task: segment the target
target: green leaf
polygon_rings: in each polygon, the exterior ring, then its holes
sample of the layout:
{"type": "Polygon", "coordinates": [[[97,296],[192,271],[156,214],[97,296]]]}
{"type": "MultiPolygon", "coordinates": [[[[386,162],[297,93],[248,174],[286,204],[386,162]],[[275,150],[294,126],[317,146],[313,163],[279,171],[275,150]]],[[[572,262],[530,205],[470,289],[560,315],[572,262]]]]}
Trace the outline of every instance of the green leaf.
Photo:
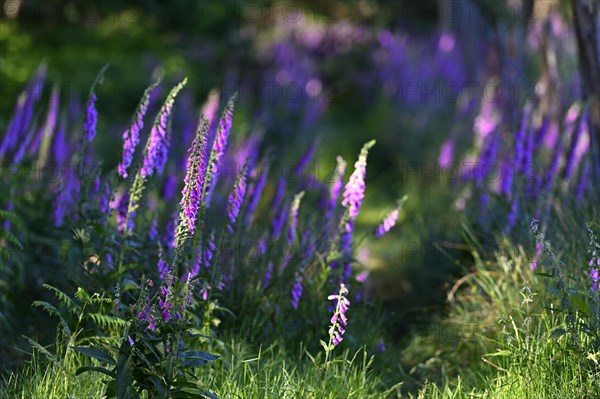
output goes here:
{"type": "Polygon", "coordinates": [[[119,353],[119,359],[118,365],[116,371],[116,395],[118,399],[126,399],[135,398],[137,395],[132,390],[133,378],[133,374],[131,361],[131,357],[124,352],[119,353]]]}
{"type": "Polygon", "coordinates": [[[567,331],[561,328],[557,328],[551,333],[550,338],[551,339],[553,339],[558,338],[567,333],[567,331]]]}
{"type": "Polygon", "coordinates": [[[322,347],[323,347],[326,352],[327,352],[329,348],[328,349],[328,344],[322,340],[320,340],[320,343],[322,347]]]}
{"type": "Polygon", "coordinates": [[[160,380],[155,376],[151,376],[148,378],[153,385],[158,394],[159,397],[163,397],[164,395],[164,390],[160,380]]]}
{"type": "Polygon", "coordinates": [[[115,373],[114,372],[102,367],[88,366],[83,366],[78,368],[76,372],[76,376],[77,376],[85,372],[92,371],[99,372],[105,374],[114,378],[115,377],[115,373]]]}
{"type": "Polygon", "coordinates": [[[72,349],[85,355],[96,359],[103,363],[112,365],[116,367],[116,362],[111,355],[104,351],[96,348],[86,347],[77,347],[71,346],[71,350],[72,349]]]}
{"type": "Polygon", "coordinates": [[[498,352],[482,355],[485,357],[493,357],[504,356],[508,356],[512,355],[512,352],[508,350],[499,350],[498,352]]]}
{"type": "Polygon", "coordinates": [[[184,367],[188,368],[201,366],[211,361],[216,360],[219,356],[204,352],[198,351],[187,351],[180,354],[183,360],[182,363],[184,367]]]}

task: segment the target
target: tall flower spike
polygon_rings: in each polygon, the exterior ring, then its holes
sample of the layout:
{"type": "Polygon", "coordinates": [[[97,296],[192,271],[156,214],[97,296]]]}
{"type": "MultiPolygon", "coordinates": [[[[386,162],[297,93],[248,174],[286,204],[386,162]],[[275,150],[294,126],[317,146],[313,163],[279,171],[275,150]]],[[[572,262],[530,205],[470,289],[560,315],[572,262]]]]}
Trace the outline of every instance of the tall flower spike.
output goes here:
{"type": "Polygon", "coordinates": [[[357,161],[355,164],[355,169],[348,182],[345,187],[345,192],[344,190],[342,205],[347,208],[349,218],[352,222],[357,217],[364,198],[365,186],[365,180],[367,160],[367,156],[370,149],[375,143],[375,140],[371,140],[364,145],[357,161]]]}
{"type": "Polygon", "coordinates": [[[298,309],[300,299],[302,295],[303,291],[303,285],[302,287],[303,277],[299,274],[297,274],[296,278],[291,294],[292,299],[291,302],[293,309],[298,309]]]}
{"type": "Polygon", "coordinates": [[[343,185],[343,181],[347,164],[341,156],[337,156],[336,160],[337,164],[335,174],[331,183],[329,191],[329,199],[326,211],[326,216],[328,220],[332,216],[336,206],[343,185]]]}
{"type": "Polygon", "coordinates": [[[250,196],[248,205],[246,213],[246,217],[245,221],[246,225],[250,225],[253,219],[254,213],[258,205],[267,182],[268,172],[268,162],[264,161],[266,162],[262,162],[263,167],[259,167],[255,166],[254,171],[260,174],[254,186],[254,190],[250,196]]]}
{"type": "Polygon", "coordinates": [[[209,125],[209,120],[203,115],[197,130],[196,136],[191,146],[188,150],[189,154],[187,162],[187,172],[184,181],[184,186],[180,203],[181,208],[180,223],[189,235],[194,235],[198,210],[200,205],[201,185],[203,177],[200,173],[201,171],[199,167],[204,152],[204,148],[206,144],[206,138],[209,125]]]}
{"type": "Polygon", "coordinates": [[[25,138],[21,136],[28,132],[33,116],[33,111],[36,104],[40,97],[46,76],[46,64],[41,64],[35,75],[31,78],[26,87],[19,97],[15,109],[13,113],[13,117],[8,126],[1,144],[0,145],[0,159],[4,159],[4,155],[8,152],[13,150],[17,144],[25,138]]]}
{"type": "Polygon", "coordinates": [[[137,107],[129,128],[123,133],[122,137],[124,141],[122,159],[118,166],[118,174],[125,179],[128,175],[127,170],[131,164],[136,147],[139,142],[139,134],[143,127],[143,119],[147,111],[151,94],[161,81],[158,78],[151,86],[146,89],[140,102],[137,107]]]}
{"type": "Polygon", "coordinates": [[[397,205],[393,210],[389,212],[383,220],[381,224],[376,228],[375,233],[375,237],[378,238],[382,237],[385,234],[390,231],[391,228],[395,226],[401,209],[404,203],[407,199],[406,194],[402,199],[398,200],[397,205]]]}
{"type": "Polygon", "coordinates": [[[145,148],[142,166],[140,173],[143,178],[153,175],[156,170],[160,171],[160,166],[165,160],[166,151],[168,147],[167,129],[171,113],[175,98],[180,91],[187,83],[187,78],[171,89],[155,120],[148,140],[145,148]]]}
{"type": "Polygon", "coordinates": [[[246,190],[246,178],[248,166],[249,165],[245,164],[242,169],[242,170],[238,175],[235,182],[234,187],[228,199],[228,222],[227,229],[230,234],[233,234],[233,228],[235,224],[240,211],[241,206],[243,202],[246,190]]]}
{"type": "Polygon", "coordinates": [[[220,168],[220,163],[227,146],[228,139],[231,128],[235,102],[238,94],[234,94],[229,100],[220,118],[217,133],[213,143],[204,184],[202,201],[208,209],[213,191],[218,180],[218,176],[220,168]]]}
{"type": "Polygon", "coordinates": [[[348,310],[350,303],[346,297],[348,294],[348,290],[343,282],[340,287],[337,295],[330,295],[327,299],[335,302],[335,308],[334,313],[331,319],[331,324],[328,332],[330,337],[329,346],[333,345],[335,348],[343,339],[342,335],[345,333],[345,327],[347,323],[346,311],[348,310]]]}
{"type": "Polygon", "coordinates": [[[298,214],[300,203],[305,193],[304,191],[299,192],[301,193],[296,194],[293,200],[292,204],[290,208],[288,224],[288,243],[293,244],[295,240],[296,231],[298,226],[298,214]]]}
{"type": "Polygon", "coordinates": [[[96,104],[97,98],[95,91],[96,85],[103,83],[104,74],[109,65],[107,63],[100,71],[91,87],[86,106],[86,113],[84,121],[84,131],[89,142],[93,141],[95,137],[96,133],[96,129],[98,114],[95,104],[96,104]]]}

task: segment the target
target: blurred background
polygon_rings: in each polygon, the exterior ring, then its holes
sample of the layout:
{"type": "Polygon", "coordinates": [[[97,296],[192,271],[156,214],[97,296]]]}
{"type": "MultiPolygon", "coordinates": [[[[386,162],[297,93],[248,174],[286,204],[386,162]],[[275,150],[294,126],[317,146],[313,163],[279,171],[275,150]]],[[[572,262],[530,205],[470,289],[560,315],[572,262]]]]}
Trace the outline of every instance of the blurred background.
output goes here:
{"type": "Polygon", "coordinates": [[[177,115],[199,114],[210,92],[218,93],[221,106],[236,91],[239,97],[232,134],[239,139],[255,134],[264,136],[266,145],[275,147],[281,164],[298,159],[312,143],[317,143],[314,170],[319,181],[332,173],[336,154],[352,161],[363,143],[373,138],[378,141],[369,156],[365,205],[357,226],[367,235],[396,200],[406,194],[410,196],[401,215],[400,227],[358,254],[371,276],[368,285],[395,315],[392,331],[400,335],[411,309],[442,306],[449,280],[462,274],[457,259],[469,256],[461,244],[461,204],[455,205],[450,179],[440,179],[435,167],[469,155],[476,146],[477,132],[494,123],[494,112],[485,104],[508,110],[501,119],[510,135],[517,129],[522,106],[533,101],[543,108],[557,107],[541,96],[558,90],[564,106],[579,98],[576,43],[571,26],[569,2],[546,0],[505,1],[433,0],[376,1],[370,0],[243,1],[239,0],[0,0],[3,9],[0,24],[0,132],[4,132],[17,97],[30,77],[42,64],[50,82],[61,86],[61,102],[77,112],[99,70],[109,62],[104,84],[98,87],[99,132],[96,139],[107,169],[115,167],[121,154],[121,137],[145,88],[161,75],[161,97],[180,79],[188,76],[188,85],[177,101],[173,123],[174,141],[183,152],[194,126],[183,125],[177,115]]]}

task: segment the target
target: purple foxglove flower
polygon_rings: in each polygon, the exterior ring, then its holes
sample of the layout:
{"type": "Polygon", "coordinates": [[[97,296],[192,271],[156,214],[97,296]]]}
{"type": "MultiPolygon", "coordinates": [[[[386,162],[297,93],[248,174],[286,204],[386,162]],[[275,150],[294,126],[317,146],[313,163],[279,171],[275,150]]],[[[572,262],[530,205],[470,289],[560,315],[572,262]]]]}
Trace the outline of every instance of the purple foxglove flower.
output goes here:
{"type": "Polygon", "coordinates": [[[438,159],[438,163],[441,168],[447,168],[452,165],[454,150],[454,141],[451,139],[447,139],[442,145],[440,149],[440,153],[438,159]]]}
{"type": "Polygon", "coordinates": [[[298,309],[300,299],[302,295],[303,290],[303,286],[302,285],[303,279],[301,275],[297,275],[296,278],[291,294],[292,298],[292,301],[291,301],[293,309],[298,309]]]}
{"type": "Polygon", "coordinates": [[[227,146],[228,139],[232,124],[233,113],[237,94],[234,94],[228,102],[220,118],[218,128],[209,159],[205,181],[204,183],[203,196],[202,200],[206,207],[209,207],[212,193],[217,182],[220,169],[221,158],[223,157],[227,146]]]}
{"type": "Polygon", "coordinates": [[[292,203],[289,214],[288,223],[288,242],[290,245],[294,243],[295,239],[295,235],[298,225],[298,212],[301,201],[304,195],[304,191],[299,192],[301,193],[296,194],[292,203]]]}
{"type": "Polygon", "coordinates": [[[580,119],[574,134],[572,135],[571,144],[567,155],[565,168],[563,174],[564,180],[569,180],[572,174],[580,159],[578,156],[578,146],[583,135],[583,132],[587,130],[586,121],[587,117],[585,113],[580,116],[580,119]]]}
{"type": "Polygon", "coordinates": [[[271,209],[274,214],[279,211],[284,199],[286,185],[286,181],[283,177],[279,179],[271,205],[271,209]]]}
{"type": "Polygon", "coordinates": [[[67,132],[66,123],[66,118],[63,112],[61,116],[57,131],[54,138],[52,145],[52,151],[53,158],[57,166],[65,163],[68,159],[70,155],[70,151],[69,144],[66,137],[67,132]]]}
{"type": "Polygon", "coordinates": [[[164,166],[169,143],[168,135],[167,131],[171,113],[175,98],[180,91],[187,83],[187,79],[185,79],[174,87],[170,92],[162,106],[155,120],[148,140],[144,152],[144,157],[140,171],[141,176],[145,178],[153,175],[155,171],[160,172],[164,166]]]}
{"type": "Polygon", "coordinates": [[[95,104],[96,104],[97,98],[95,91],[96,85],[103,83],[104,74],[109,65],[107,63],[100,71],[91,87],[86,106],[86,112],[84,122],[84,131],[89,142],[91,142],[95,138],[98,115],[95,104]]]}
{"type": "Polygon", "coordinates": [[[118,173],[124,179],[128,177],[127,169],[128,169],[132,162],[134,152],[136,147],[139,142],[139,134],[143,127],[143,119],[147,111],[151,95],[160,82],[160,80],[158,80],[146,89],[140,102],[138,105],[131,123],[130,127],[124,132],[122,136],[124,143],[122,159],[118,166],[118,173]]]}
{"type": "Polygon", "coordinates": [[[255,171],[260,174],[249,197],[248,207],[247,208],[245,221],[246,225],[250,225],[252,221],[257,207],[260,201],[263,192],[267,182],[268,172],[267,166],[267,162],[263,162],[264,167],[258,168],[258,170],[255,166],[255,171]]]}
{"type": "Polygon", "coordinates": [[[128,336],[128,343],[131,345],[129,346],[134,346],[134,341],[131,336],[128,336]]]}
{"type": "MultiPolygon", "coordinates": [[[[15,205],[13,200],[14,194],[14,190],[10,189],[10,198],[6,206],[5,212],[10,212],[14,211],[15,205]]],[[[9,218],[6,218],[3,223],[3,230],[8,231],[9,231],[11,226],[11,222],[9,218]]]]}
{"type": "Polygon", "coordinates": [[[109,206],[111,199],[112,194],[111,187],[110,183],[108,181],[104,183],[103,188],[102,194],[100,198],[100,204],[99,209],[102,214],[106,214],[109,210],[109,206]]]}
{"type": "Polygon", "coordinates": [[[505,234],[508,234],[512,229],[516,223],[519,211],[519,200],[520,200],[518,195],[514,195],[511,202],[511,207],[509,212],[507,216],[507,223],[504,230],[505,234]]]}
{"type": "Polygon", "coordinates": [[[161,242],[165,247],[170,248],[175,248],[176,244],[176,239],[175,232],[177,216],[175,215],[168,219],[165,228],[161,237],[161,242]]]}
{"type": "Polygon", "coordinates": [[[552,156],[551,162],[546,171],[544,178],[544,190],[546,193],[550,193],[554,185],[554,182],[558,172],[560,164],[560,160],[563,153],[563,146],[564,148],[563,140],[559,139],[558,144],[555,149],[552,156]]]}
{"type": "Polygon", "coordinates": [[[159,259],[157,264],[157,268],[159,275],[159,277],[161,280],[165,278],[169,269],[169,267],[163,259],[162,253],[159,254],[159,259]]]}
{"type": "Polygon", "coordinates": [[[346,297],[348,293],[346,286],[342,283],[337,294],[329,295],[327,299],[334,302],[335,308],[333,315],[330,321],[331,325],[329,329],[330,342],[336,347],[343,339],[342,336],[345,332],[345,327],[347,324],[347,318],[346,313],[349,307],[350,303],[346,297]]]}
{"type": "Polygon", "coordinates": [[[63,184],[54,202],[54,227],[61,227],[63,224],[65,215],[69,213],[78,200],[80,188],[80,181],[74,176],[69,176],[63,184]]]}
{"type": "Polygon", "coordinates": [[[198,210],[200,205],[203,176],[199,174],[203,172],[201,166],[209,123],[208,119],[203,116],[202,120],[198,127],[197,134],[188,152],[187,171],[184,181],[184,186],[180,203],[181,209],[180,222],[189,235],[194,235],[198,210]]]}
{"type": "Polygon", "coordinates": [[[233,234],[235,224],[241,208],[244,198],[246,190],[246,177],[248,165],[246,164],[242,169],[237,178],[232,191],[228,199],[228,222],[227,229],[230,234],[233,234]]]}
{"type": "Polygon", "coordinates": [[[214,240],[214,231],[209,238],[203,253],[203,257],[202,259],[204,267],[209,268],[210,268],[211,263],[216,247],[214,240]]]}
{"type": "Polygon", "coordinates": [[[330,185],[329,194],[329,198],[326,211],[326,218],[330,219],[336,207],[338,199],[342,189],[345,171],[347,164],[340,155],[336,159],[337,163],[336,170],[330,185]]]}
{"type": "Polygon", "coordinates": [[[285,223],[286,217],[288,213],[287,207],[282,205],[281,209],[277,215],[272,221],[272,225],[271,236],[274,240],[278,239],[285,223]]]}
{"type": "Polygon", "coordinates": [[[155,241],[158,237],[158,220],[156,216],[155,216],[152,221],[149,230],[148,237],[151,241],[155,241]]]}
{"type": "Polygon", "coordinates": [[[584,196],[590,180],[591,168],[590,166],[591,162],[587,161],[584,165],[582,170],[580,174],[579,181],[577,185],[576,194],[576,199],[578,202],[582,201],[584,196]]]}
{"type": "Polygon", "coordinates": [[[355,164],[355,169],[348,182],[345,187],[343,198],[342,205],[348,209],[348,215],[350,220],[353,221],[358,215],[364,197],[366,168],[367,162],[367,156],[370,149],[375,143],[375,139],[364,145],[357,161],[355,164]]]}
{"type": "Polygon", "coordinates": [[[530,118],[531,111],[531,107],[526,107],[523,114],[519,128],[515,135],[515,159],[514,166],[519,173],[523,170],[525,158],[525,154],[526,138],[528,134],[528,126],[530,118]]]}
{"type": "Polygon", "coordinates": [[[600,292],[600,273],[598,269],[592,268],[590,271],[590,277],[593,283],[591,287],[591,292],[598,291],[600,292]]]}
{"type": "Polygon", "coordinates": [[[135,213],[129,215],[129,220],[127,220],[128,216],[127,213],[130,201],[129,192],[125,191],[118,202],[116,216],[117,230],[122,233],[124,232],[127,224],[128,224],[128,229],[131,230],[134,228],[134,220],[135,213]]]}
{"type": "Polygon", "coordinates": [[[15,109],[13,113],[13,117],[8,126],[1,144],[0,145],[0,159],[4,159],[6,153],[13,150],[17,144],[23,140],[23,134],[29,131],[35,105],[40,98],[46,76],[46,66],[42,63],[34,76],[30,80],[19,98],[15,109]]]}
{"type": "Polygon", "coordinates": [[[381,224],[376,228],[375,233],[375,237],[379,238],[391,230],[391,228],[395,226],[401,209],[404,203],[407,199],[407,196],[404,197],[398,201],[396,208],[389,212],[383,220],[381,224]]]}
{"type": "Polygon", "coordinates": [[[298,164],[294,167],[294,172],[297,177],[301,177],[307,167],[314,156],[316,149],[318,145],[318,141],[316,139],[309,147],[303,155],[299,160],[298,164]]]}
{"type": "Polygon", "coordinates": [[[269,286],[273,276],[273,266],[272,262],[269,262],[267,266],[267,269],[263,277],[262,285],[263,289],[269,286]]]}

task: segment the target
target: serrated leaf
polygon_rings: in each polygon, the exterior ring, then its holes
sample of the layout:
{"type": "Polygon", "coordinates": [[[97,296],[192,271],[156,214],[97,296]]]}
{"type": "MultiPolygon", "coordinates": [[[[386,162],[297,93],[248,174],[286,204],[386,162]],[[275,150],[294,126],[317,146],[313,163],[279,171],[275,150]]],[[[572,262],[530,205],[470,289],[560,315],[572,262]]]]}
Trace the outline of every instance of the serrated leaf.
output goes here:
{"type": "Polygon", "coordinates": [[[90,357],[94,358],[98,360],[102,363],[108,364],[116,366],[116,362],[112,356],[106,352],[100,349],[88,347],[77,347],[71,346],[70,348],[78,352],[90,357]]]}

